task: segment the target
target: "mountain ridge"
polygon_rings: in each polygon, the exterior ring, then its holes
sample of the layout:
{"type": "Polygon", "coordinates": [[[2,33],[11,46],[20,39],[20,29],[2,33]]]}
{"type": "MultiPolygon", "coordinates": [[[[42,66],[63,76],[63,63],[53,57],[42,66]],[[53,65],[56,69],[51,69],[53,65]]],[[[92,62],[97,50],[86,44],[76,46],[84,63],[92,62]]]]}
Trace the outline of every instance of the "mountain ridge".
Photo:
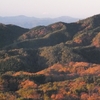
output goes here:
{"type": "MultiPolygon", "coordinates": [[[[8,45],[5,44],[1,49],[4,50],[13,50],[18,49],[19,51],[23,48],[27,53],[27,49],[31,50],[31,52],[35,50],[40,54],[34,56],[38,59],[44,58],[43,63],[47,63],[48,64],[44,65],[43,64],[44,68],[52,65],[52,64],[60,62],[61,63],[68,63],[69,61],[73,61],[73,57],[75,61],[77,61],[83,59],[83,61],[88,61],[91,63],[99,63],[99,52],[100,52],[98,48],[99,48],[99,35],[100,27],[98,23],[96,26],[94,24],[99,22],[95,21],[97,17],[97,20],[100,16],[100,15],[96,15],[98,16],[93,16],[83,20],[77,22],[71,23],[59,22],[51,24],[47,26],[41,26],[35,27],[31,29],[25,30],[27,29],[23,29],[21,30],[26,31],[25,33],[21,32],[20,34],[18,31],[18,29],[17,28],[18,36],[15,36],[15,39],[10,43],[7,42],[8,45]],[[48,58],[49,55],[47,50],[51,50],[51,62],[48,58]],[[90,57],[90,55],[95,56],[93,60],[90,57]],[[57,50],[58,47],[60,51],[62,52],[58,51],[57,50]],[[54,62],[52,62],[52,60],[54,57],[54,62]],[[60,57],[61,57],[61,59],[57,59],[60,57]],[[63,48],[64,48],[64,50],[60,49],[63,48]],[[68,56],[69,54],[69,58],[65,58],[68,57],[68,56]],[[65,62],[64,58],[65,59],[67,60],[65,62]],[[59,54],[60,52],[60,55],[56,55],[59,54]],[[66,53],[63,52],[66,51],[66,53]],[[68,49],[67,51],[65,50],[68,49]],[[54,52],[56,51],[57,53],[54,52]],[[83,54],[85,53],[86,55],[83,54]],[[46,54],[47,56],[44,55],[46,54]],[[68,55],[67,53],[68,51],[68,55]],[[41,55],[42,53],[42,57],[41,55]],[[70,54],[74,54],[72,55],[70,54]],[[75,57],[74,55],[75,54],[75,57]],[[55,57],[56,56],[58,57],[55,57]],[[68,60],[69,59],[71,60],[68,60]]],[[[11,29],[13,29],[13,27],[14,26],[10,25],[11,29]]],[[[5,26],[9,27],[9,25],[2,26],[6,27],[5,26]]],[[[3,34],[5,33],[1,33],[1,37],[3,34]]],[[[12,38],[14,37],[11,37],[7,39],[10,40],[8,39],[12,38]]],[[[16,29],[12,30],[15,31],[15,30],[16,29]]],[[[29,56],[31,56],[30,53],[29,56]]],[[[35,65],[38,66],[38,64],[35,65]]],[[[1,40],[2,42],[2,39],[1,40]]],[[[26,57],[27,59],[27,56],[26,57]]]]}
{"type": "Polygon", "coordinates": [[[36,26],[43,25],[48,25],[53,23],[56,22],[61,21],[70,23],[68,22],[74,22],[79,20],[79,18],[74,18],[67,16],[63,16],[55,18],[43,18],[29,17],[22,15],[19,16],[13,16],[9,17],[11,16],[7,17],[0,17],[0,23],[9,24],[14,24],[21,27],[28,28],[32,28],[36,26]]]}

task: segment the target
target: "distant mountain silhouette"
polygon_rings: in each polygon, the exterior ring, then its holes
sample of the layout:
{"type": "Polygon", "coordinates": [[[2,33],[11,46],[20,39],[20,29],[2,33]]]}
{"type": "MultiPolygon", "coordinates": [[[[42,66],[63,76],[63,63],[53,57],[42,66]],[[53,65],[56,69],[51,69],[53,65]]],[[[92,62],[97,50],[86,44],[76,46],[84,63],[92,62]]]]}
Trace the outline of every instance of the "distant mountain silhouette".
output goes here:
{"type": "Polygon", "coordinates": [[[36,26],[43,25],[47,25],[57,22],[61,21],[64,22],[71,23],[69,22],[74,22],[80,20],[78,18],[74,18],[66,16],[64,16],[56,18],[43,18],[29,17],[21,15],[20,16],[16,16],[6,17],[0,17],[0,23],[8,24],[12,24],[26,28],[32,28],[36,26]]]}

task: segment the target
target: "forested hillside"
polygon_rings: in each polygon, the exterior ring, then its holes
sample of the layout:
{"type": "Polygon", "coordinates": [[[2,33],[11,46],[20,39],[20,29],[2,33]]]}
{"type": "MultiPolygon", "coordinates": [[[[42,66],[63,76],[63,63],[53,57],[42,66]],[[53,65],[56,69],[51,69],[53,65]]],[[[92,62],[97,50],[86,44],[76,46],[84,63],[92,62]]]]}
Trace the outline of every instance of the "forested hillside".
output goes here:
{"type": "Polygon", "coordinates": [[[0,24],[0,100],[100,100],[100,15],[97,15],[72,23],[59,22],[51,24],[47,26],[38,26],[31,29],[27,29],[19,27],[20,26],[10,25],[0,24]]]}

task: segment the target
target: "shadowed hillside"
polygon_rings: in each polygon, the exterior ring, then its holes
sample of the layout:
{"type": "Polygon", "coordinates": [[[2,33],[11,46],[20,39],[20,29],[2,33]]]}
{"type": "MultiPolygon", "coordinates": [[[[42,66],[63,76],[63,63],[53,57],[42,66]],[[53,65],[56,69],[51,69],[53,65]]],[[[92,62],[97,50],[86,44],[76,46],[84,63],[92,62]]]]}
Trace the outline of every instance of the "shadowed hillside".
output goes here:
{"type": "Polygon", "coordinates": [[[11,44],[15,42],[18,37],[28,31],[28,29],[25,29],[18,26],[12,25],[8,25],[0,24],[0,48],[4,47],[3,46],[11,44]]]}
{"type": "Polygon", "coordinates": [[[16,49],[6,50],[2,50],[0,53],[0,70],[4,72],[7,71],[13,70],[16,71],[20,71],[20,70],[24,71],[35,72],[41,70],[50,66],[56,63],[67,63],[71,61],[86,61],[79,55],[74,53],[72,48],[66,47],[62,42],[61,44],[54,46],[45,47],[37,49],[16,49]]]}

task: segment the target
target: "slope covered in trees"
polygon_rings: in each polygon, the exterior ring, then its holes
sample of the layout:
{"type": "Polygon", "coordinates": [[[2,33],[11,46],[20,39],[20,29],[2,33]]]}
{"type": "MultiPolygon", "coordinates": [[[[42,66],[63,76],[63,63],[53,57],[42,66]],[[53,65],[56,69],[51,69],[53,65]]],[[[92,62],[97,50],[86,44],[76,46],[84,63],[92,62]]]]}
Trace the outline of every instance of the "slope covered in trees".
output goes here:
{"type": "Polygon", "coordinates": [[[0,98],[3,100],[99,100],[100,98],[100,15],[96,15],[74,23],[68,23],[60,22],[56,23],[46,26],[38,26],[31,29],[25,29],[17,26],[0,24],[0,98]]]}

